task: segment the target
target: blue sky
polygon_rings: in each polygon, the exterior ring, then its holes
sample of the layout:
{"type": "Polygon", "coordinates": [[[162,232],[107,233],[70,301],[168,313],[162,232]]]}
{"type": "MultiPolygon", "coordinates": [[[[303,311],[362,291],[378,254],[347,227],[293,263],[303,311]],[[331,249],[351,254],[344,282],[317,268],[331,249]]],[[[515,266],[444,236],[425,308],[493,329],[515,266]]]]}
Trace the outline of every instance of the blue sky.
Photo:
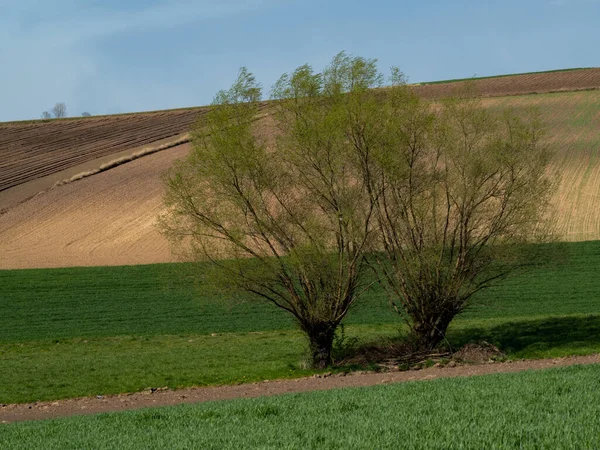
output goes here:
{"type": "Polygon", "coordinates": [[[240,66],[247,65],[267,90],[280,75],[306,62],[320,70],[339,51],[378,59],[383,72],[391,66],[399,66],[412,82],[577,67],[600,66],[600,0],[457,0],[453,1],[253,0],[223,0],[211,2],[199,0],[0,0],[0,121],[37,118],[57,102],[65,102],[70,116],[87,110],[94,115],[210,104],[215,92],[231,85],[240,66]]]}

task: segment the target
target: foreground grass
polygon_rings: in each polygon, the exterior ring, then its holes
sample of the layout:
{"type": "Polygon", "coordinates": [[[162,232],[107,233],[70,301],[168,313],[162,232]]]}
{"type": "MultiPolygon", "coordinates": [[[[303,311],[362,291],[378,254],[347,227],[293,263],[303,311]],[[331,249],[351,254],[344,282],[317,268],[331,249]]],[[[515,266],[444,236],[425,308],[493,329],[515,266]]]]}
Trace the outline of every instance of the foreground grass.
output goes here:
{"type": "Polygon", "coordinates": [[[600,432],[600,366],[592,365],[514,374],[502,374],[470,378],[450,379],[289,395],[267,398],[206,403],[47,421],[0,425],[0,447],[8,449],[77,449],[81,448],[120,449],[200,448],[207,449],[246,448],[364,448],[457,449],[461,448],[512,449],[587,449],[598,448],[600,432]]]}
{"type": "Polygon", "coordinates": [[[172,388],[198,385],[233,384],[274,378],[297,377],[309,374],[309,370],[301,368],[300,361],[304,354],[304,342],[300,333],[288,331],[259,334],[229,334],[217,336],[172,336],[99,338],[87,340],[77,339],[54,342],[39,342],[4,346],[0,352],[0,379],[2,383],[0,390],[0,403],[24,403],[33,401],[140,391],[148,387],[168,386],[172,388]]]}
{"type": "MultiPolygon", "coordinates": [[[[305,376],[312,373],[303,363],[307,354],[306,343],[301,332],[285,330],[255,333],[231,333],[214,336],[200,335],[102,338],[18,343],[0,346],[0,379],[2,383],[0,391],[0,403],[23,403],[44,400],[139,391],[149,387],[167,386],[173,388],[201,385],[234,384],[268,379],[305,376]]],[[[600,353],[600,315],[592,316],[574,316],[550,319],[514,321],[464,320],[455,324],[448,334],[449,342],[455,349],[468,342],[489,341],[504,349],[511,358],[530,358],[557,357],[578,354],[600,353]]],[[[400,336],[397,326],[355,325],[347,329],[348,335],[360,337],[363,343],[374,341],[384,338],[392,339],[400,336]]]]}

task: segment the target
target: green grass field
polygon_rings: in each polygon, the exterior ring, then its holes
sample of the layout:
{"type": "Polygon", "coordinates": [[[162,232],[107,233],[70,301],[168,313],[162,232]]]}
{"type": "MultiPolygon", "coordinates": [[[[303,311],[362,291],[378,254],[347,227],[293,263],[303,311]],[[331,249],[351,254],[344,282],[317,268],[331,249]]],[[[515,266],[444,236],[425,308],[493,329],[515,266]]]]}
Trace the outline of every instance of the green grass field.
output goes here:
{"type": "MultiPolygon", "coordinates": [[[[2,298],[0,302],[0,404],[142,390],[147,387],[205,385],[299,376],[310,373],[302,364],[306,357],[306,343],[288,316],[268,303],[257,303],[244,296],[233,299],[216,296],[212,288],[199,286],[176,265],[0,271],[2,298]]],[[[563,244],[564,261],[507,280],[502,286],[482,294],[472,309],[457,319],[447,336],[452,346],[484,340],[497,344],[512,357],[542,357],[600,352],[600,246],[599,242],[563,244]]],[[[360,336],[363,342],[400,335],[401,322],[390,310],[380,291],[372,291],[347,319],[348,334],[360,336]]]]}
{"type": "Polygon", "coordinates": [[[447,379],[279,396],[275,397],[177,406],[37,422],[28,422],[0,426],[0,448],[15,449],[43,448],[48,449],[136,449],[191,448],[214,449],[244,448],[369,449],[377,448],[438,449],[594,449],[598,448],[600,435],[600,365],[591,365],[513,374],[491,375],[471,378],[447,379]]]}

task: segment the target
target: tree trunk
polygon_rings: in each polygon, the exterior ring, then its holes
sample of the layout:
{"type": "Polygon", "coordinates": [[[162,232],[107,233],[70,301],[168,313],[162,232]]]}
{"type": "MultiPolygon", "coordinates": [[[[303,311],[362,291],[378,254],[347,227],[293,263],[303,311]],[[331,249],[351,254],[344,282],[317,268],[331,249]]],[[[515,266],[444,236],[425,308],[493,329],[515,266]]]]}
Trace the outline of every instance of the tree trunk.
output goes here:
{"type": "Polygon", "coordinates": [[[446,333],[449,325],[454,316],[447,313],[442,313],[438,314],[433,314],[423,318],[414,318],[412,328],[416,343],[416,349],[419,351],[432,351],[445,339],[446,333]]]}
{"type": "Polygon", "coordinates": [[[306,331],[309,337],[312,362],[313,368],[319,369],[323,369],[330,365],[332,361],[331,358],[333,341],[335,334],[335,326],[327,325],[322,325],[318,326],[314,326],[307,330],[306,331]]]}

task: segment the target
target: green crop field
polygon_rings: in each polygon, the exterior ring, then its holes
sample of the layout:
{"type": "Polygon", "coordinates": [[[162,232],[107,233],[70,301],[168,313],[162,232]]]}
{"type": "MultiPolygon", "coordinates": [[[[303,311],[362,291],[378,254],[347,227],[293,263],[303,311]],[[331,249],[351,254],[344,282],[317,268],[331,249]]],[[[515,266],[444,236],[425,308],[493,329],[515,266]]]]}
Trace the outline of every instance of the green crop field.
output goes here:
{"type": "MultiPolygon", "coordinates": [[[[267,303],[255,303],[245,296],[234,298],[216,296],[214,288],[199,285],[182,266],[165,264],[146,266],[0,271],[2,298],[0,302],[0,403],[24,402],[141,390],[147,387],[205,385],[299,376],[311,373],[302,365],[306,355],[306,342],[286,314],[267,303]]],[[[512,357],[544,357],[600,352],[600,241],[580,243],[559,244],[564,258],[548,266],[533,269],[480,296],[475,306],[452,325],[448,338],[453,347],[483,340],[497,344],[512,357]]],[[[400,320],[389,308],[381,291],[375,290],[367,295],[347,320],[347,332],[367,342],[384,337],[397,337],[402,327],[400,320]]]]}
{"type": "MultiPolygon", "coordinates": [[[[108,337],[125,335],[144,336],[222,333],[295,329],[287,314],[265,302],[256,302],[246,295],[218,295],[215,288],[198,284],[190,270],[175,263],[140,266],[16,270],[0,271],[2,298],[0,305],[0,343],[108,337]]],[[[500,287],[483,293],[476,300],[476,305],[462,316],[463,320],[496,320],[500,318],[545,317],[549,315],[600,314],[600,283],[596,280],[600,269],[600,241],[560,244],[563,259],[546,267],[540,267],[508,280],[500,287]]],[[[367,293],[347,319],[348,324],[370,324],[397,323],[398,319],[390,310],[384,295],[378,288],[367,293]]]]}
{"type": "Polygon", "coordinates": [[[217,402],[33,422],[20,423],[0,426],[0,448],[21,449],[41,448],[50,449],[149,449],[182,448],[222,449],[237,448],[377,449],[392,448],[429,449],[433,448],[456,449],[471,448],[484,449],[597,449],[600,431],[600,365],[591,365],[513,374],[504,374],[467,378],[437,380],[289,395],[266,398],[217,402]]]}

